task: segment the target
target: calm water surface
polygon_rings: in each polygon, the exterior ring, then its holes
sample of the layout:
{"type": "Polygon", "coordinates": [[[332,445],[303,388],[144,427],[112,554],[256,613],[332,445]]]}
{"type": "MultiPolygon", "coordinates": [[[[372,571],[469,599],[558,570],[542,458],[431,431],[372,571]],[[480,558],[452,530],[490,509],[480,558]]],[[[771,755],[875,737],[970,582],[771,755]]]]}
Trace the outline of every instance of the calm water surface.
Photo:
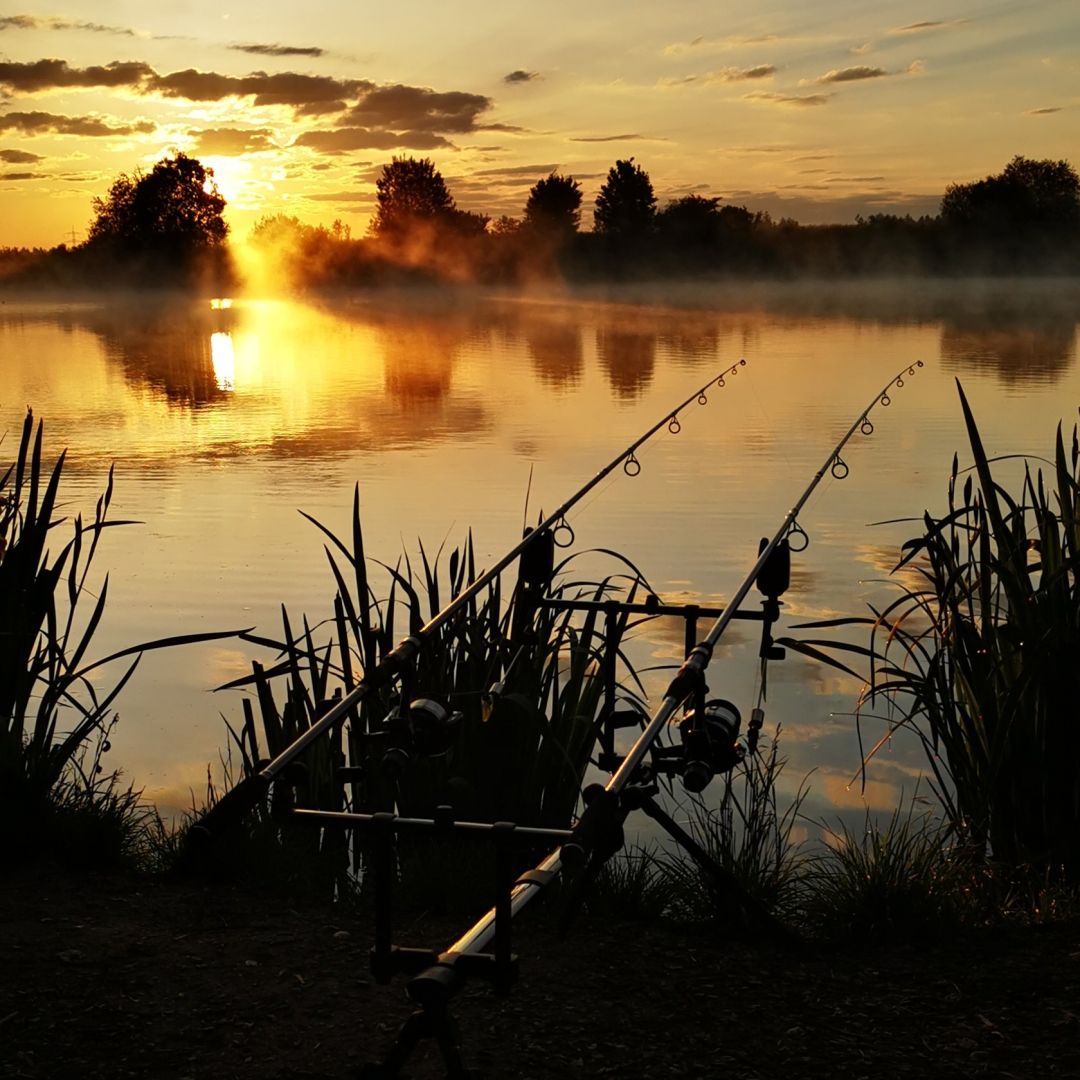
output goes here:
{"type": "MultiPolygon", "coordinates": [[[[876,431],[848,447],[849,478],[824,483],[801,518],[812,544],[797,560],[782,623],[859,611],[891,587],[883,582],[912,526],[869,524],[941,508],[952,453],[967,455],[954,378],[965,384],[991,454],[1050,453],[1055,424],[1077,419],[1077,284],[1008,281],[992,285],[792,286],[758,290],[663,288],[524,297],[470,293],[365,296],[335,303],[238,300],[225,312],[200,304],[8,302],[0,305],[0,426],[9,456],[27,403],[45,420],[48,448],[69,450],[66,510],[88,512],[116,462],[114,515],[143,523],[107,533],[97,570],[110,573],[108,609],[97,643],[100,651],[167,634],[245,627],[276,633],[282,603],[317,622],[330,612],[333,589],[319,534],[298,510],[345,531],[355,484],[359,486],[368,553],[388,561],[424,545],[458,544],[472,526],[482,561],[492,561],[519,537],[529,479],[531,515],[560,503],[621,448],[715,373],[745,356],[748,365],[703,405],[684,410],[680,434],[662,433],[639,453],[643,472],[632,480],[618,473],[571,515],[579,549],[617,547],[671,600],[723,600],[753,564],[759,537],[772,532],[839,436],[891,375],[920,359],[927,365],[874,414],[876,431]]],[[[223,719],[240,719],[240,694],[210,689],[248,671],[254,649],[228,642],[147,657],[121,699],[112,761],[165,809],[188,805],[226,741],[223,719]]],[[[790,787],[812,770],[810,812],[861,806],[864,795],[850,781],[859,761],[850,713],[859,683],[792,656],[770,670],[768,724],[783,724],[790,787]]],[[[712,691],[750,709],[755,675],[753,632],[736,628],[709,673],[712,691]]],[[[919,753],[899,741],[875,762],[865,796],[872,808],[891,807],[916,784],[919,753]]],[[[682,626],[655,623],[643,630],[633,652],[641,667],[668,665],[681,653],[682,626]]],[[[647,677],[650,690],[662,689],[668,676],[660,669],[647,677]]]]}

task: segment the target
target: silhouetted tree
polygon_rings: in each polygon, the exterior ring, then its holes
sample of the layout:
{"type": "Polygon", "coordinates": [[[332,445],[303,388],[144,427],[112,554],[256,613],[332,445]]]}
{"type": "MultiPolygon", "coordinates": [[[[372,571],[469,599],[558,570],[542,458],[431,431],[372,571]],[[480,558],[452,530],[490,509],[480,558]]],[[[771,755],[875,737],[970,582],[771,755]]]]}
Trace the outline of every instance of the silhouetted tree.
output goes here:
{"type": "Polygon", "coordinates": [[[696,195],[687,195],[671,202],[657,215],[657,225],[663,239],[676,246],[706,246],[715,244],[718,238],[720,221],[719,198],[696,195]]]}
{"type": "Polygon", "coordinates": [[[162,159],[148,174],[123,174],[115,181],[106,197],[93,199],[95,218],[90,226],[87,244],[89,249],[104,250],[117,257],[146,256],[168,261],[174,267],[190,267],[192,260],[224,244],[229,229],[222,216],[226,203],[213,181],[213,172],[196,159],[179,152],[175,157],[162,159]]]}
{"type": "Polygon", "coordinates": [[[1076,243],[1080,240],[1080,179],[1068,161],[1034,160],[1017,156],[1000,173],[970,184],[950,185],[942,199],[940,220],[950,249],[949,261],[954,265],[1014,272],[1019,270],[1074,269],[1080,267],[1076,243]]]}
{"type": "Polygon", "coordinates": [[[625,238],[644,236],[652,230],[656,215],[656,199],[651,181],[647,173],[631,159],[618,161],[611,169],[596,199],[594,214],[594,227],[598,233],[625,238]]]}
{"type": "Polygon", "coordinates": [[[395,156],[390,164],[384,166],[382,174],[376,182],[378,206],[371,228],[373,234],[380,236],[401,236],[423,222],[431,223],[448,218],[457,208],[443,178],[431,160],[395,156]]]}
{"type": "Polygon", "coordinates": [[[579,183],[571,176],[564,176],[554,172],[536,182],[530,190],[524,211],[524,226],[532,231],[560,238],[567,238],[577,232],[580,222],[580,209],[582,198],[579,183]]]}

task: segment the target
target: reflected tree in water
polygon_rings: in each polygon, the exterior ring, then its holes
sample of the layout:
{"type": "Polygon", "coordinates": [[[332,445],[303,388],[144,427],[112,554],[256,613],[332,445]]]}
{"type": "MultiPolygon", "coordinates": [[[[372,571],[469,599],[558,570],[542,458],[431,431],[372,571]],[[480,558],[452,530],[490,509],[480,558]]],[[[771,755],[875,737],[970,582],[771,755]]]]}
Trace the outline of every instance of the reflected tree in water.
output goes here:
{"type": "Polygon", "coordinates": [[[1003,316],[995,320],[957,320],[943,324],[940,348],[943,367],[961,372],[993,372],[1006,386],[1027,382],[1054,382],[1064,375],[1076,360],[1076,319],[1070,317],[1050,315],[1042,317],[1027,313],[1017,317],[1003,316]]]}
{"type": "Polygon", "coordinates": [[[540,320],[526,324],[524,331],[525,341],[537,376],[544,382],[557,387],[580,382],[583,370],[582,328],[577,324],[540,320]]]}
{"type": "Polygon", "coordinates": [[[624,398],[637,398],[648,388],[654,373],[657,338],[655,333],[600,327],[597,331],[597,350],[601,366],[607,375],[610,385],[617,396],[624,398]]]}
{"type": "Polygon", "coordinates": [[[126,380],[136,386],[144,386],[162,395],[173,405],[198,408],[222,402],[230,397],[232,375],[228,372],[228,380],[215,368],[215,358],[221,359],[222,349],[213,347],[211,338],[229,331],[229,315],[187,305],[140,305],[103,307],[87,313],[84,325],[101,338],[106,357],[121,368],[126,380]]]}

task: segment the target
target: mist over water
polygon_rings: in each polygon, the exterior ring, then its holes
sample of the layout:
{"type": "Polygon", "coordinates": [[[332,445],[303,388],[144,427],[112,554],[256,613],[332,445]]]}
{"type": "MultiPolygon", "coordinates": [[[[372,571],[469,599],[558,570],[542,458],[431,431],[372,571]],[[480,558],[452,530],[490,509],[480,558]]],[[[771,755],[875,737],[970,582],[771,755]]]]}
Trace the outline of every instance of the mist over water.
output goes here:
{"type": "MultiPolygon", "coordinates": [[[[848,446],[849,479],[825,483],[801,518],[812,544],[796,561],[780,632],[801,619],[862,612],[867,600],[889,594],[885,579],[913,525],[867,526],[942,508],[952,452],[967,456],[953,377],[963,380],[990,454],[1048,453],[1057,422],[1072,426],[1080,396],[1076,359],[1080,287],[1074,281],[1023,281],[726,286],[635,286],[527,294],[452,290],[366,294],[318,302],[241,300],[213,311],[208,303],[11,301],[0,305],[0,431],[16,432],[27,403],[45,420],[48,451],[70,448],[65,513],[89,509],[116,461],[115,517],[142,521],[104,537],[98,570],[112,574],[99,651],[166,634],[252,626],[274,634],[281,603],[317,622],[330,613],[333,589],[318,532],[296,512],[301,508],[337,531],[346,528],[354,483],[359,486],[368,553],[392,564],[402,550],[458,544],[472,527],[481,561],[490,563],[519,537],[531,470],[530,516],[554,506],[710,376],[746,357],[746,368],[682,414],[680,434],[662,433],[639,453],[643,472],[633,480],[618,473],[572,519],[579,549],[613,547],[629,556],[667,599],[715,602],[732,593],[754,560],[758,538],[773,531],[832,446],[890,376],[922,359],[927,365],[874,414],[875,433],[848,446]]],[[[247,671],[252,648],[223,643],[147,658],[121,698],[113,762],[166,809],[187,804],[227,740],[221,716],[240,717],[239,693],[206,691],[247,671]]],[[[848,787],[860,761],[850,713],[858,683],[793,656],[770,667],[767,728],[782,722],[790,788],[812,769],[810,813],[862,805],[859,785],[848,787]]],[[[710,673],[711,690],[748,710],[753,703],[756,637],[745,628],[727,638],[710,673]]],[[[872,767],[865,796],[873,807],[889,807],[914,788],[920,764],[915,748],[898,740],[872,767]]],[[[682,626],[658,623],[643,629],[632,655],[643,669],[678,662],[682,626]]],[[[651,692],[663,688],[668,672],[645,674],[651,692]]],[[[598,557],[583,555],[581,571],[602,566],[598,557]]],[[[870,742],[882,732],[868,719],[870,742]]]]}

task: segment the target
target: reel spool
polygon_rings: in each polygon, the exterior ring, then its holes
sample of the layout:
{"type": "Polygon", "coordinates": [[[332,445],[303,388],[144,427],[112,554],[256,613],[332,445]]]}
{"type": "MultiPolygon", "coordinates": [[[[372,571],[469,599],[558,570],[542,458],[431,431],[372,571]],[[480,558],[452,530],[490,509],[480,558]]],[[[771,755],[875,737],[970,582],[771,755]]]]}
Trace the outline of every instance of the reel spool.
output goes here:
{"type": "Polygon", "coordinates": [[[452,711],[439,701],[429,698],[416,698],[403,711],[397,706],[387,718],[385,728],[388,744],[381,761],[381,770],[388,779],[398,779],[417,758],[443,756],[448,752],[460,729],[463,715],[460,711],[452,711]]]}
{"type": "Polygon", "coordinates": [[[683,745],[683,760],[682,781],[686,790],[696,794],[702,792],[718,773],[728,772],[744,758],[745,750],[737,741],[741,724],[741,714],[734,704],[724,699],[714,699],[705,703],[700,713],[696,710],[689,712],[678,725],[683,745]]]}

